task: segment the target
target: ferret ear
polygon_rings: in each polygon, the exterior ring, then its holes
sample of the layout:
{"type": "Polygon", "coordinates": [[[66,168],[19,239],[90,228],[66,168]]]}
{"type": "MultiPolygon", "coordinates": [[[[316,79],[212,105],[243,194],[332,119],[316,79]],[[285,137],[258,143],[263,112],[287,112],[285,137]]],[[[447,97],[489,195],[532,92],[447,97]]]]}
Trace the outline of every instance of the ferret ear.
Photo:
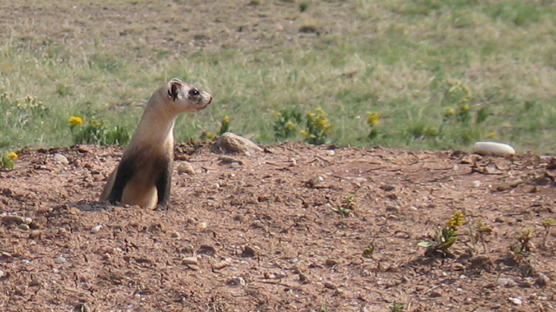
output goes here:
{"type": "Polygon", "coordinates": [[[173,78],[168,84],[168,95],[171,97],[173,101],[176,101],[177,98],[182,89],[182,81],[176,78],[173,78]]]}

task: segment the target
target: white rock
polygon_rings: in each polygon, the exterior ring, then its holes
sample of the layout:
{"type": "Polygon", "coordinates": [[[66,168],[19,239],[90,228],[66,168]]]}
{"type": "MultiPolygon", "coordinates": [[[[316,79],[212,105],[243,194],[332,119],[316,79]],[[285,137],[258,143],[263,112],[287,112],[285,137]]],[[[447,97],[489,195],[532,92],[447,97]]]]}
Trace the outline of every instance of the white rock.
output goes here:
{"type": "Polygon", "coordinates": [[[102,227],[102,225],[95,225],[97,226],[93,226],[91,229],[91,233],[95,233],[99,232],[102,227]]]}
{"type": "Polygon", "coordinates": [[[510,297],[508,298],[510,302],[511,302],[515,305],[520,305],[522,304],[522,300],[518,298],[510,297]]]}
{"type": "Polygon", "coordinates": [[[516,154],[514,148],[509,145],[501,143],[491,142],[476,142],[473,147],[473,153],[485,156],[491,156],[510,157],[516,154]]]}

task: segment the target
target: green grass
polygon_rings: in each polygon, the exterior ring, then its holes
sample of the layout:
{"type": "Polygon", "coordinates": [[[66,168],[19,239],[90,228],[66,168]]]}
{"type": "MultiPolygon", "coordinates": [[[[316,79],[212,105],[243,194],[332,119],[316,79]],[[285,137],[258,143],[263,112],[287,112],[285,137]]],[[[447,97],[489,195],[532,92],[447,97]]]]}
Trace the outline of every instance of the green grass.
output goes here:
{"type": "MultiPolygon", "coordinates": [[[[80,30],[78,21],[65,27],[53,36],[42,35],[50,25],[30,22],[7,28],[7,34],[0,39],[0,94],[7,94],[0,101],[0,154],[27,146],[36,147],[66,146],[74,143],[67,120],[72,115],[88,119],[95,117],[109,127],[121,126],[132,132],[150,95],[157,87],[173,77],[178,77],[209,90],[214,96],[213,104],[200,113],[180,117],[175,129],[177,142],[200,138],[202,132],[217,133],[223,116],[231,116],[230,130],[265,144],[275,144],[284,139],[274,136],[275,112],[289,106],[304,113],[320,107],[326,112],[332,127],[328,137],[330,143],[342,145],[395,147],[409,149],[468,149],[476,140],[485,140],[488,133],[496,133],[492,140],[510,143],[520,152],[552,153],[556,148],[556,93],[556,45],[552,39],[556,34],[556,7],[550,2],[452,0],[380,1],[353,0],[338,3],[315,1],[304,11],[296,2],[280,2],[278,9],[266,1],[251,10],[266,10],[266,19],[258,20],[258,27],[273,27],[280,23],[285,30],[260,31],[258,41],[233,41],[228,34],[218,37],[224,27],[232,28],[222,16],[221,22],[205,25],[183,24],[168,28],[138,22],[121,25],[118,39],[105,35],[100,22],[97,29],[80,30]],[[489,114],[480,122],[445,122],[445,111],[463,106],[459,96],[451,98],[447,93],[454,82],[469,89],[468,105],[474,119],[481,109],[489,114]],[[174,36],[173,43],[190,34],[203,35],[217,42],[202,49],[182,48],[178,56],[170,46],[152,44],[140,38],[151,33],[157,34],[157,26],[161,37],[174,36]],[[376,127],[378,135],[369,140],[370,127],[366,122],[367,112],[378,112],[380,123],[376,127]],[[19,106],[28,95],[43,103],[45,110],[19,106]],[[318,34],[298,34],[297,29],[309,25],[316,27],[318,34]]],[[[129,9],[146,9],[147,3],[138,1],[131,4],[106,2],[112,10],[124,12],[129,9]]],[[[241,26],[255,33],[257,28],[247,22],[241,26]]],[[[248,31],[242,29],[238,36],[249,36],[248,31]]],[[[303,140],[299,134],[288,139],[303,140]]]]}

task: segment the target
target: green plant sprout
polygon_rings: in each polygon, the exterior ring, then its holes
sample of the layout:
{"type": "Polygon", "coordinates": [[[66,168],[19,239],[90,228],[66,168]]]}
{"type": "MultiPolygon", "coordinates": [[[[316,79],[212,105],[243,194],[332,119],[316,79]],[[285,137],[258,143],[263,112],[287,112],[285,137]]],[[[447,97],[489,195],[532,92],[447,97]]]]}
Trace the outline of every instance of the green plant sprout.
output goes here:
{"type": "Polygon", "coordinates": [[[403,305],[395,301],[389,304],[390,310],[392,312],[400,312],[404,310],[404,309],[403,305]]]}
{"type": "Polygon", "coordinates": [[[434,241],[424,241],[419,243],[418,246],[426,248],[425,256],[432,256],[439,255],[444,258],[448,257],[455,258],[455,257],[449,249],[456,241],[458,235],[457,232],[458,228],[463,224],[464,220],[464,215],[462,211],[458,211],[451,216],[444,227],[435,229],[434,241]]]}
{"type": "Polygon", "coordinates": [[[483,224],[482,220],[478,220],[475,229],[476,230],[472,238],[474,242],[479,242],[482,244],[484,253],[487,253],[487,248],[485,240],[485,236],[489,235],[492,233],[492,229],[487,226],[483,224]]]}
{"type": "Polygon", "coordinates": [[[222,117],[221,121],[221,125],[220,129],[218,133],[219,136],[229,131],[230,129],[230,124],[231,118],[228,116],[226,115],[222,117]]]}
{"type": "Polygon", "coordinates": [[[332,207],[332,210],[337,213],[342,217],[348,217],[350,214],[355,208],[355,203],[356,205],[355,199],[355,195],[351,194],[346,199],[342,205],[338,207],[332,207]]]}
{"type": "Polygon", "coordinates": [[[372,259],[374,254],[375,249],[375,245],[376,246],[374,242],[371,242],[363,251],[362,255],[365,259],[366,258],[372,259]]]}

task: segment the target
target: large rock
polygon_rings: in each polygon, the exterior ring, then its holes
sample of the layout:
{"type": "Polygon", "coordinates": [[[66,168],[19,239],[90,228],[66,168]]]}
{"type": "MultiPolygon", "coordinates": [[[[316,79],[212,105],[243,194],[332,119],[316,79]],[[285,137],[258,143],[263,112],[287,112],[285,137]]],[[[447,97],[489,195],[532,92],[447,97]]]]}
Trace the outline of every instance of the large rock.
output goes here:
{"type": "Polygon", "coordinates": [[[245,138],[230,132],[226,132],[219,137],[216,143],[212,146],[211,151],[217,153],[222,153],[239,154],[250,155],[257,152],[262,152],[263,149],[248,139],[245,138]]]}

